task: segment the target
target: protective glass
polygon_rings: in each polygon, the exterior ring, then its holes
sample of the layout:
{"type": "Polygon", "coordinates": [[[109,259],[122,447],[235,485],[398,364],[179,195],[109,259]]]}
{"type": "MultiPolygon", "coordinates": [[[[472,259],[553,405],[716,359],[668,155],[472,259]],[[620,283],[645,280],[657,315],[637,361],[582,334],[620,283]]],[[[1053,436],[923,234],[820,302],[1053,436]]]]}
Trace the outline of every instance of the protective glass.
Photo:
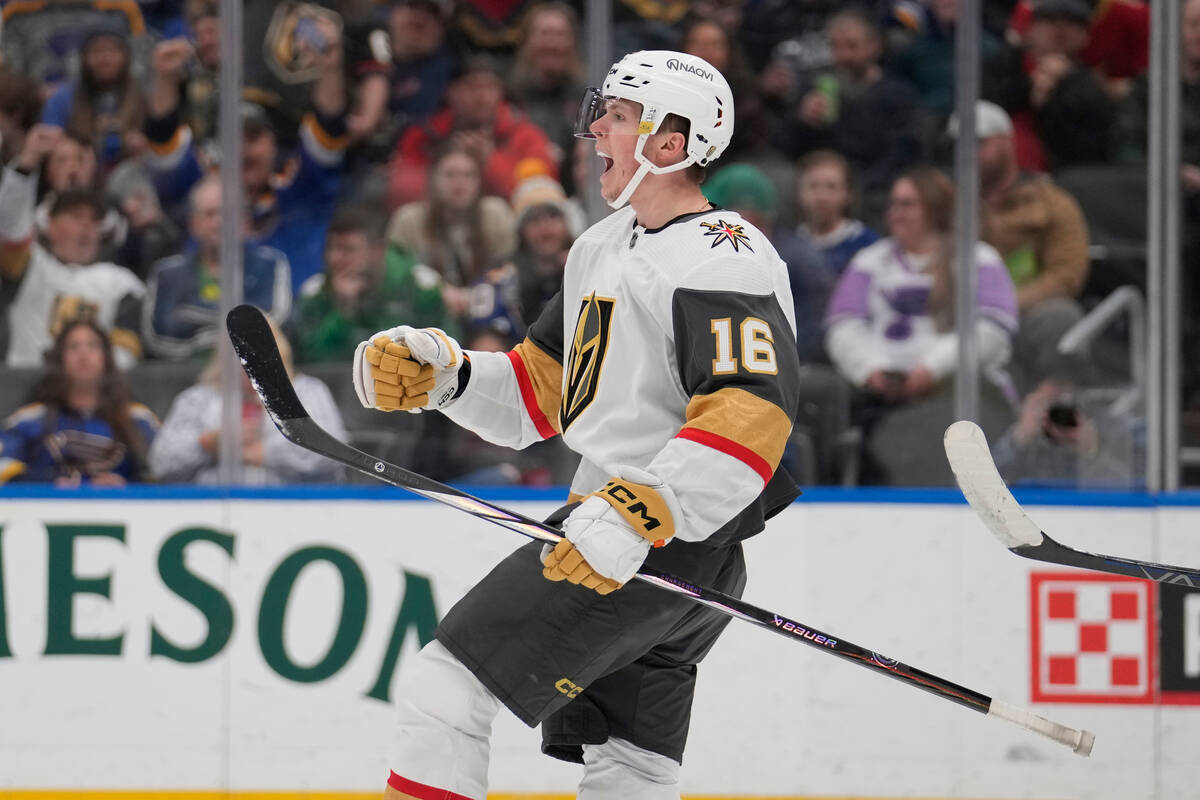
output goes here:
{"type": "Polygon", "coordinates": [[[602,94],[600,89],[595,87],[587,87],[585,91],[577,116],[574,132],[574,137],[586,139],[595,139],[596,137],[590,130],[590,126],[606,113],[606,97],[602,94]]]}

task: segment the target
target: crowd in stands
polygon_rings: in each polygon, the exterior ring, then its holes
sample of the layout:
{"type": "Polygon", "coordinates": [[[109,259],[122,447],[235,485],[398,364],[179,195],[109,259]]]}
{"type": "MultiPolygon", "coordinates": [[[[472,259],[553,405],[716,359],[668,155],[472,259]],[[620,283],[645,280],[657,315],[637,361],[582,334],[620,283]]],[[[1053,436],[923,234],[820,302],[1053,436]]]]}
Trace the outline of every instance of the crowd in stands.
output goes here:
{"type": "MultiPolygon", "coordinates": [[[[270,316],[305,405],[325,428],[441,479],[503,484],[563,484],[573,459],[553,441],[519,454],[494,448],[435,415],[387,415],[358,408],[346,386],[356,342],[395,324],[442,327],[473,349],[508,350],[556,293],[571,243],[588,224],[582,197],[594,153],[572,130],[586,75],[581,0],[355,0],[348,2],[245,1],[243,128],[243,296],[270,316]]],[[[220,410],[215,355],[220,342],[222,165],[217,126],[221,59],[217,0],[0,2],[0,355],[8,368],[0,440],[0,479],[116,486],[135,481],[210,482],[216,479],[220,410]]],[[[848,435],[834,443],[861,484],[946,484],[950,475],[932,445],[951,418],[959,346],[955,324],[954,187],[947,175],[958,125],[953,115],[955,0],[612,0],[614,54],[668,47],[701,56],[724,73],[736,94],[736,134],[703,187],[710,201],[740,213],[771,240],[789,268],[801,359],[812,371],[810,405],[846,405],[848,435]]],[[[1142,167],[1147,155],[1149,4],[1138,0],[983,0],[982,97],[976,115],[981,183],[975,342],[982,369],[980,420],[1014,480],[1137,484],[1139,476],[1105,438],[1130,425],[1088,414],[1075,399],[1100,377],[1056,346],[1106,286],[1092,271],[1088,209],[1098,198],[1067,191],[1070,176],[1142,167]]],[[[350,477],[280,438],[247,385],[243,401],[243,459],[248,483],[335,481],[350,477]]],[[[1184,193],[1188,221],[1200,215],[1200,0],[1184,0],[1182,43],[1184,193]]],[[[808,483],[845,480],[810,451],[829,437],[822,422],[794,442],[784,463],[808,483]]]]}

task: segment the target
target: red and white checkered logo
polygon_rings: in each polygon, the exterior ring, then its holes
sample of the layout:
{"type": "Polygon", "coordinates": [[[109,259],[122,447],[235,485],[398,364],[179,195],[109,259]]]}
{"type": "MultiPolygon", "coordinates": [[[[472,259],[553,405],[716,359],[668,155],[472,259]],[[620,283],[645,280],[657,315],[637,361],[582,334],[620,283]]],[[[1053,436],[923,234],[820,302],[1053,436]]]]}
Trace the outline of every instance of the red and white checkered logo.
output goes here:
{"type": "Polygon", "coordinates": [[[1032,645],[1032,700],[1038,702],[1107,703],[1153,703],[1156,676],[1154,630],[1156,584],[1138,579],[1073,573],[1037,573],[1031,573],[1032,645]]]}

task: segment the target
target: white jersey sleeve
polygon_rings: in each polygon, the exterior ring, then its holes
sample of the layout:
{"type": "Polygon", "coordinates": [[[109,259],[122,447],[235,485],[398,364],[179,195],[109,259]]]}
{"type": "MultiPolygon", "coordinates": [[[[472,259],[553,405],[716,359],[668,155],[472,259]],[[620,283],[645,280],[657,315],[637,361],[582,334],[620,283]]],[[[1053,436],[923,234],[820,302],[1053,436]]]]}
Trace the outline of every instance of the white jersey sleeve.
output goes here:
{"type": "Polygon", "coordinates": [[[467,351],[471,371],[465,391],[442,413],[492,443],[519,449],[560,433],[559,417],[562,377],[562,296],[560,291],[547,305],[541,316],[531,327],[525,340],[507,353],[467,351]]]}
{"type": "Polygon", "coordinates": [[[470,353],[471,371],[465,391],[444,413],[491,442],[517,447],[557,434],[584,459],[571,487],[574,496],[598,490],[624,466],[649,471],[675,493],[683,519],[674,521],[677,539],[728,542],[758,532],[765,517],[796,496],[795,485],[779,466],[797,408],[800,374],[787,269],[765,236],[735,214],[718,209],[683,216],[656,230],[639,226],[631,209],[622,210],[597,223],[577,240],[569,256],[562,289],[520,345],[508,354],[470,353]]]}

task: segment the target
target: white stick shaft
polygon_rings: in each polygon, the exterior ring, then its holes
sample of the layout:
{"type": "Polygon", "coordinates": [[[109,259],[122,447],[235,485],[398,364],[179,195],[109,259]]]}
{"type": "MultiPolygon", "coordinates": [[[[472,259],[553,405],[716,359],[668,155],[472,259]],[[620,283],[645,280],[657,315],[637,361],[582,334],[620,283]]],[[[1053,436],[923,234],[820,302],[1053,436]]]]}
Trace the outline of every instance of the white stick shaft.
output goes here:
{"type": "Polygon", "coordinates": [[[1085,757],[1090,755],[1095,738],[1094,734],[1085,730],[1081,731],[1053,722],[1033,713],[1027,709],[1007,703],[993,698],[989,706],[988,715],[1007,720],[1025,729],[1033,731],[1072,748],[1074,752],[1085,757]]]}

